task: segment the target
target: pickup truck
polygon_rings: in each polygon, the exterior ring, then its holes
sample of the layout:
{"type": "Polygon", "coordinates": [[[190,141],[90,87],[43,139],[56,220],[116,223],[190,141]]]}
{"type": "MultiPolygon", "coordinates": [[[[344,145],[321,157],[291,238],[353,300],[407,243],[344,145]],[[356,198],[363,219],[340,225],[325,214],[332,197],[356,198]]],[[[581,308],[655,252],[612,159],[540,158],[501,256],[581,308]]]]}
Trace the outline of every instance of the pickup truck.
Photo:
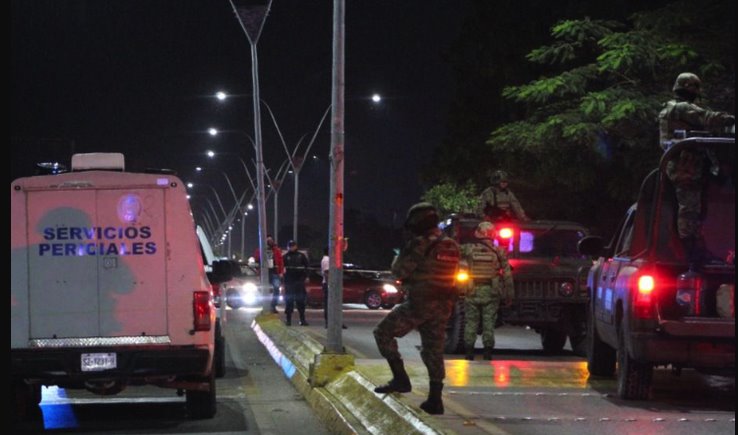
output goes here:
{"type": "Polygon", "coordinates": [[[613,376],[617,368],[617,391],[620,399],[643,400],[650,398],[654,366],[669,366],[678,374],[684,368],[693,368],[703,373],[735,375],[735,326],[734,309],[735,265],[735,138],[693,137],[676,142],[662,157],[659,166],[645,177],[636,202],[629,209],[607,247],[601,237],[591,236],[580,240],[579,251],[583,254],[598,257],[587,276],[587,287],[591,300],[587,312],[587,363],[592,376],[613,376]],[[703,156],[701,213],[702,253],[698,262],[678,236],[677,225],[678,205],[674,186],[667,174],[668,161],[673,161],[684,152],[703,156]]]}

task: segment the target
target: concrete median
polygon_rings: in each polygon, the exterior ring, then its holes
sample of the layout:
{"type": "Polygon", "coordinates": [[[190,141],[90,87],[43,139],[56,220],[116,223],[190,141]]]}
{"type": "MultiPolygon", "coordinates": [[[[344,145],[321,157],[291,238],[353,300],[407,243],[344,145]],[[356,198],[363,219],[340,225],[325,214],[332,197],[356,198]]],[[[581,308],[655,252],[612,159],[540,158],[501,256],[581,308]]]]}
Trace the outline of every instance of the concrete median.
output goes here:
{"type": "Polygon", "coordinates": [[[352,355],[326,353],[322,345],[298,328],[285,326],[276,314],[262,314],[255,319],[251,326],[259,339],[285,374],[335,434],[447,434],[432,417],[419,410],[401,395],[383,395],[374,393],[375,384],[359,371],[352,355]]]}

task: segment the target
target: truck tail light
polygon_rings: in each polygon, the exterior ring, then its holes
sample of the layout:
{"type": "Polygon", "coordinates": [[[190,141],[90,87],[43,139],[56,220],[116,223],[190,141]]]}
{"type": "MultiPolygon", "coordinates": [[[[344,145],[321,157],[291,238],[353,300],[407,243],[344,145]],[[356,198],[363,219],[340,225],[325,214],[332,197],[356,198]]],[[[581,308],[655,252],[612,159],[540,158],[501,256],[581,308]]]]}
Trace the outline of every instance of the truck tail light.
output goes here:
{"type": "Polygon", "coordinates": [[[634,309],[636,317],[643,318],[649,318],[653,316],[653,312],[654,292],[656,288],[656,281],[653,275],[645,274],[638,277],[637,284],[637,291],[635,297],[634,309]]]}
{"type": "Polygon", "coordinates": [[[504,227],[499,230],[499,237],[503,239],[511,239],[513,236],[514,232],[512,228],[506,227],[504,227]]]}
{"type": "Polygon", "coordinates": [[[207,291],[195,291],[193,295],[194,331],[209,331],[211,328],[211,314],[210,293],[207,291]]]}

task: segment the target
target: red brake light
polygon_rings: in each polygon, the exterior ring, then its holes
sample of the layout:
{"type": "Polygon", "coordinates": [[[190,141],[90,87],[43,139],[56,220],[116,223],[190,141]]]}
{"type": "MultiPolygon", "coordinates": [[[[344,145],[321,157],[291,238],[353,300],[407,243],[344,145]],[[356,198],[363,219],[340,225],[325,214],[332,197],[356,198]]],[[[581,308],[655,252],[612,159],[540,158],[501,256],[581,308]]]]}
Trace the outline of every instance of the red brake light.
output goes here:
{"type": "Polygon", "coordinates": [[[639,278],[638,283],[638,290],[640,294],[644,296],[646,295],[650,296],[655,287],[655,281],[652,275],[644,275],[639,278]]]}
{"type": "Polygon", "coordinates": [[[500,238],[504,239],[508,239],[512,238],[514,233],[512,228],[506,227],[500,229],[499,233],[498,233],[500,238]]]}
{"type": "Polygon", "coordinates": [[[634,307],[636,316],[642,318],[648,318],[652,316],[653,293],[656,287],[656,281],[653,275],[642,275],[638,277],[637,286],[637,294],[636,292],[634,307]]]}
{"type": "Polygon", "coordinates": [[[207,291],[194,291],[193,297],[194,331],[209,331],[211,328],[211,322],[210,320],[211,316],[210,293],[207,291]]]}

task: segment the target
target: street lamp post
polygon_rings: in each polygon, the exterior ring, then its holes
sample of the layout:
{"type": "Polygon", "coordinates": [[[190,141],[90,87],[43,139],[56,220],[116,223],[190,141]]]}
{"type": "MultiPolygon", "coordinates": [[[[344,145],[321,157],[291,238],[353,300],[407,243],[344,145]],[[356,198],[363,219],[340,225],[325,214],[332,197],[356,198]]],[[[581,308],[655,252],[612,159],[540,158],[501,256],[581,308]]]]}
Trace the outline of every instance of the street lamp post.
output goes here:
{"type": "Polygon", "coordinates": [[[334,0],[333,17],[333,57],[332,80],[332,104],[331,152],[330,157],[332,172],[330,188],[329,245],[330,258],[328,290],[330,294],[328,302],[328,316],[329,320],[326,350],[331,353],[344,353],[342,342],[341,326],[343,322],[342,308],[343,300],[343,252],[344,244],[343,221],[344,188],[343,183],[344,160],[344,40],[345,0],[334,0]]]}
{"type": "MultiPolygon", "coordinates": [[[[271,5],[271,0],[267,0],[262,4],[237,8],[232,0],[230,2],[241,26],[249,41],[251,47],[253,99],[257,173],[258,195],[257,205],[258,209],[259,236],[260,262],[260,282],[263,293],[266,297],[266,291],[269,287],[268,270],[266,259],[266,217],[264,179],[264,167],[263,163],[259,89],[257,45],[265,20],[271,5]]],[[[263,311],[267,313],[270,308],[270,298],[263,297],[263,311]]]]}

